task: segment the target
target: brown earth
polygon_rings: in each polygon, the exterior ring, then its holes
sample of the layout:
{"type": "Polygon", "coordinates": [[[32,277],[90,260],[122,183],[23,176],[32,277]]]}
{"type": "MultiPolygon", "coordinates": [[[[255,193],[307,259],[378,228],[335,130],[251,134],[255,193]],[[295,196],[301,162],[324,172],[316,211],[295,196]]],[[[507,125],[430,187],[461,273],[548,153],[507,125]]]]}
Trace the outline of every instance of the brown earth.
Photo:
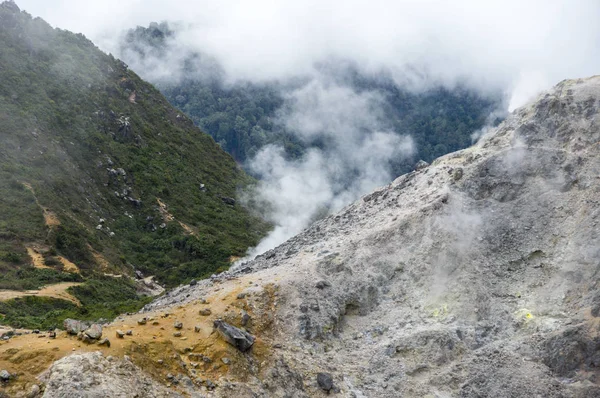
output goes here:
{"type": "Polygon", "coordinates": [[[0,290],[0,301],[5,301],[21,297],[30,296],[40,296],[54,298],[69,301],[79,306],[81,305],[78,299],[67,292],[67,289],[71,287],[81,285],[81,283],[69,282],[64,282],[46,286],[39,290],[18,291],[12,290],[0,290]]]}
{"type": "Polygon", "coordinates": [[[275,286],[267,285],[254,294],[255,302],[250,304],[251,297],[238,298],[238,294],[247,286],[252,286],[256,281],[249,277],[225,282],[214,290],[212,295],[166,311],[162,310],[147,313],[121,316],[112,323],[104,327],[103,336],[110,339],[111,347],[84,343],[64,332],[59,332],[55,339],[50,339],[47,335],[28,334],[15,337],[5,342],[0,342],[0,368],[18,374],[18,378],[7,388],[6,392],[17,395],[21,392],[28,391],[35,384],[40,384],[38,377],[58,359],[77,352],[102,351],[104,355],[117,357],[130,356],[134,363],[158,380],[164,381],[167,374],[187,374],[189,369],[195,369],[197,377],[215,380],[225,376],[232,380],[243,381],[247,379],[251,367],[262,369],[270,360],[271,354],[270,333],[272,318],[268,313],[274,311],[275,286]],[[213,320],[220,318],[239,326],[242,309],[252,316],[253,331],[257,338],[250,355],[242,353],[224,341],[213,329],[213,320]],[[182,321],[181,337],[175,337],[174,321],[182,321]],[[116,330],[125,331],[132,330],[132,336],[116,337],[116,330]],[[199,316],[199,310],[208,308],[212,311],[209,316],[199,316]],[[147,318],[147,324],[139,325],[138,319],[147,318]],[[222,358],[228,358],[231,362],[226,365],[222,358]],[[257,302],[264,311],[257,311],[257,302]],[[196,325],[201,329],[195,333],[196,325]]]}

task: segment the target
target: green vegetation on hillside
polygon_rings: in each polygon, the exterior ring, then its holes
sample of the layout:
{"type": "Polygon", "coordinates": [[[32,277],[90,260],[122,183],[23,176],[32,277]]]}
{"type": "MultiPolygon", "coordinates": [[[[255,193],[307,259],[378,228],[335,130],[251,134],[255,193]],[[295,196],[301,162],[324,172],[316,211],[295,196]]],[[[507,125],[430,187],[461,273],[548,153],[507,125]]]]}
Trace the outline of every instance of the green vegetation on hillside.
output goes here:
{"type": "Polygon", "coordinates": [[[88,280],[84,285],[71,287],[69,291],[83,304],[78,306],[68,301],[53,298],[34,296],[28,296],[7,301],[0,301],[0,322],[16,327],[45,329],[62,328],[62,321],[66,318],[94,321],[103,319],[110,320],[123,313],[136,311],[152,299],[146,297],[139,297],[136,292],[135,286],[125,278],[96,277],[88,280]]]}
{"type": "MultiPolygon", "coordinates": [[[[191,120],[173,108],[153,86],[143,81],[122,62],[100,51],[82,35],[50,27],[46,22],[19,10],[13,2],[0,3],[0,191],[0,289],[37,289],[45,284],[82,279],[86,284],[73,290],[85,306],[80,310],[105,317],[141,301],[132,295],[113,297],[107,293],[120,291],[124,287],[106,282],[103,273],[133,275],[137,270],[146,275],[156,275],[158,281],[171,286],[227,268],[230,257],[243,255],[247,248],[256,244],[269,226],[237,204],[228,204],[221,198],[235,198],[237,193],[253,182],[213,140],[194,126],[191,120]],[[104,311],[93,307],[101,303],[87,302],[85,289],[96,289],[100,281],[107,290],[101,294],[114,308],[104,311]],[[26,248],[37,246],[45,264],[53,269],[34,268],[26,248]],[[82,275],[65,272],[58,260],[60,256],[76,264],[82,275]]],[[[30,308],[40,313],[57,304],[51,299],[28,298],[0,304],[5,323],[17,318],[10,308],[23,314],[30,308]]]]}

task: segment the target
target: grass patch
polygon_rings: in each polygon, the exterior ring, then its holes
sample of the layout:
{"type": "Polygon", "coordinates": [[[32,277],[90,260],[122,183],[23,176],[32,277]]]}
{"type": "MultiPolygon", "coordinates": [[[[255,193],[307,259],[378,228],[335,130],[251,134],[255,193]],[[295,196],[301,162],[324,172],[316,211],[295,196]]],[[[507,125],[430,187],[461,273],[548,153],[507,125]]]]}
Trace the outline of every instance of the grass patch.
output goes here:
{"type": "Polygon", "coordinates": [[[3,316],[0,320],[1,324],[19,328],[39,329],[62,328],[63,319],[70,318],[91,321],[103,320],[108,321],[123,313],[130,312],[136,312],[149,302],[152,298],[138,296],[132,281],[120,278],[97,277],[99,278],[89,280],[82,285],[69,288],[70,292],[81,301],[83,306],[79,307],[65,300],[35,296],[29,296],[6,301],[0,303],[0,312],[3,316]]]}

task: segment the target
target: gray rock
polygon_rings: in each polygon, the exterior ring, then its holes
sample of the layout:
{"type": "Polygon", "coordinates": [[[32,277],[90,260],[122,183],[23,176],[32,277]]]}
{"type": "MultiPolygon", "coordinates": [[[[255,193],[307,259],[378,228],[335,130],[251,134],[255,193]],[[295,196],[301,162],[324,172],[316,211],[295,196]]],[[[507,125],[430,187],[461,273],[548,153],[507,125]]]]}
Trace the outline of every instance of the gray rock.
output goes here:
{"type": "Polygon", "coordinates": [[[247,351],[251,348],[255,341],[255,337],[246,332],[227,323],[219,319],[215,320],[213,324],[215,328],[223,338],[223,339],[243,352],[247,351]]]}
{"type": "Polygon", "coordinates": [[[208,316],[212,314],[212,311],[208,308],[204,308],[199,311],[199,314],[202,316],[208,316]]]}
{"type": "Polygon", "coordinates": [[[78,320],[76,320],[68,318],[63,321],[63,326],[67,333],[71,335],[76,335],[81,332],[85,330],[88,326],[87,324],[78,320]]]}
{"type": "Polygon", "coordinates": [[[174,328],[177,329],[182,329],[183,327],[183,323],[179,321],[175,321],[177,322],[174,322],[174,328]]]}
{"type": "Polygon", "coordinates": [[[415,164],[414,169],[416,170],[420,170],[428,167],[429,165],[430,164],[422,160],[420,160],[415,164]]]}
{"type": "Polygon", "coordinates": [[[224,203],[231,206],[234,206],[236,203],[235,199],[228,197],[221,197],[221,199],[223,202],[224,203]]]}
{"type": "Polygon", "coordinates": [[[34,398],[38,397],[41,392],[41,389],[39,385],[35,384],[31,387],[31,388],[27,396],[29,398],[34,398]]]}
{"type": "Polygon", "coordinates": [[[0,381],[4,382],[8,382],[12,377],[12,375],[6,370],[1,370],[0,373],[0,381]]]}
{"type": "Polygon", "coordinates": [[[245,311],[242,311],[241,322],[241,326],[246,327],[251,320],[251,316],[245,311]]]}
{"type": "Polygon", "coordinates": [[[136,397],[159,398],[182,398],[182,395],[163,386],[127,359],[110,361],[99,352],[76,354],[61,359],[54,363],[44,376],[45,390],[43,396],[47,398],[70,397],[136,397]]]}
{"type": "Polygon", "coordinates": [[[334,387],[333,378],[331,374],[327,373],[318,373],[317,376],[317,383],[319,387],[320,388],[328,393],[334,389],[334,387]]]}
{"type": "Polygon", "coordinates": [[[119,338],[124,338],[125,334],[124,332],[120,330],[116,330],[116,336],[119,338]]]}
{"type": "Polygon", "coordinates": [[[319,289],[324,289],[328,287],[331,287],[331,285],[328,281],[322,280],[320,281],[318,281],[315,286],[319,289]]]}
{"type": "Polygon", "coordinates": [[[84,331],[84,334],[90,338],[90,339],[97,340],[101,338],[103,330],[101,325],[99,324],[92,324],[89,328],[84,331]]]}
{"type": "Polygon", "coordinates": [[[105,338],[98,341],[98,345],[101,346],[105,346],[110,347],[111,345],[110,340],[106,338],[105,338]]]}

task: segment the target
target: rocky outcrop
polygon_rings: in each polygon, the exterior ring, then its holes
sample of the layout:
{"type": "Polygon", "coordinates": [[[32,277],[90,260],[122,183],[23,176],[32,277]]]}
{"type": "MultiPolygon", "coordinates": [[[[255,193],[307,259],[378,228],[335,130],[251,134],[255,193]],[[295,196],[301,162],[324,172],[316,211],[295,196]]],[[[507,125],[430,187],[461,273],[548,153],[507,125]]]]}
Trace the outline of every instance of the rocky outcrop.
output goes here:
{"type": "Polygon", "coordinates": [[[100,352],[92,353],[71,355],[56,362],[43,377],[46,387],[43,398],[66,397],[150,397],[154,398],[171,397],[181,397],[181,395],[169,390],[155,381],[136,366],[126,357],[122,360],[111,357],[104,357],[100,352]]]}
{"type": "Polygon", "coordinates": [[[255,337],[244,331],[225,322],[221,320],[214,320],[214,326],[215,330],[222,336],[225,341],[239,349],[240,351],[245,352],[251,348],[255,341],[255,337]]]}

